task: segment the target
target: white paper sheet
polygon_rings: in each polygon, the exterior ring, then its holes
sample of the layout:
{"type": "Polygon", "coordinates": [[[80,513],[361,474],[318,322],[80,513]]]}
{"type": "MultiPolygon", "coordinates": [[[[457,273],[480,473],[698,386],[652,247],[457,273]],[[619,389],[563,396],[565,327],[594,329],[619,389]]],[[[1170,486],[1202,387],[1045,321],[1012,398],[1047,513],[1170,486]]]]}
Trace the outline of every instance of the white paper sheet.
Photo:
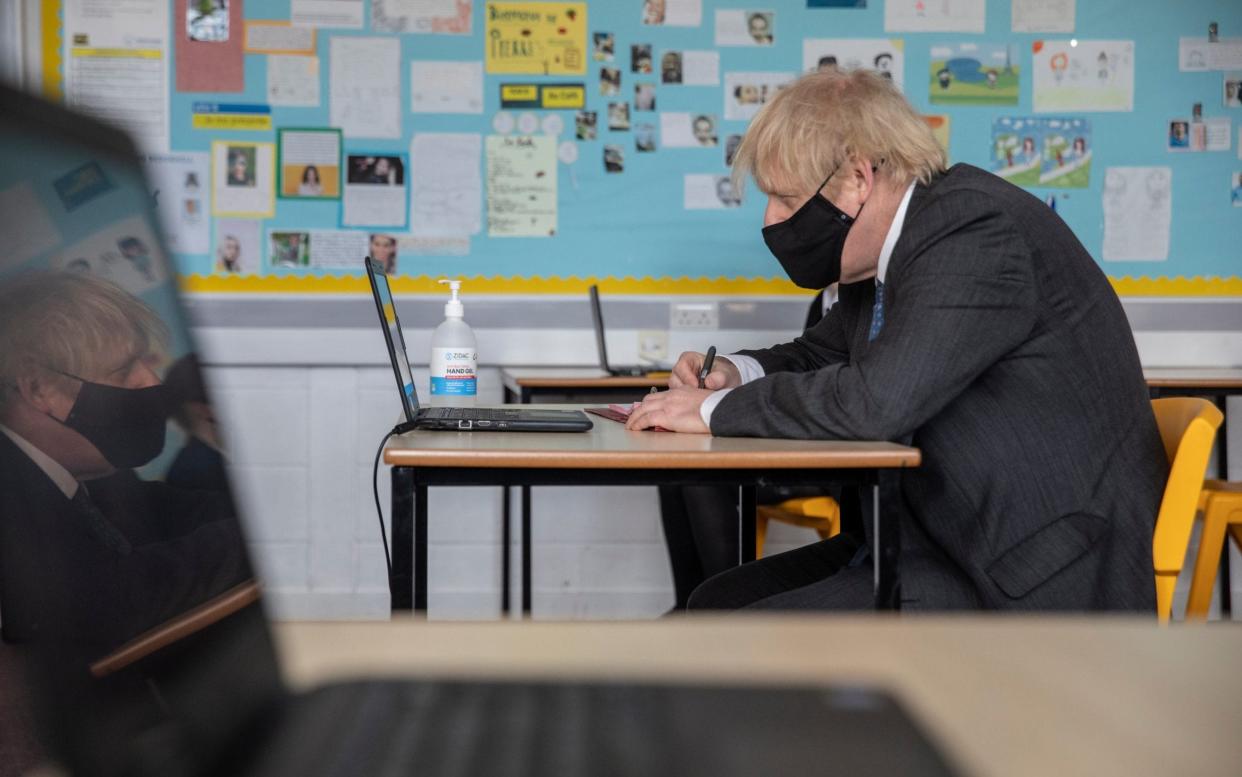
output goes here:
{"type": "Polygon", "coordinates": [[[720,53],[715,51],[683,51],[682,56],[683,85],[708,86],[714,86],[720,84],[719,73],[720,53]]]}
{"type": "Polygon", "coordinates": [[[771,10],[716,10],[715,15],[715,46],[772,46],[775,40],[775,13],[771,10]]]}
{"type": "Polygon", "coordinates": [[[400,76],[400,41],[394,37],[332,37],[330,59],[330,125],[341,128],[348,138],[399,138],[401,134],[401,100],[399,92],[400,76]]]}
{"type": "Polygon", "coordinates": [[[796,74],[789,72],[726,72],[724,76],[724,119],[729,120],[750,120],[766,102],[774,97],[778,90],[796,78],[796,74]]]}
{"type": "Polygon", "coordinates": [[[729,176],[706,174],[686,174],[684,178],[683,205],[686,210],[714,210],[734,208],[741,205],[741,192],[735,188],[729,176]]]}
{"type": "Polygon", "coordinates": [[[662,145],[667,148],[693,148],[716,147],[719,143],[719,126],[714,115],[679,112],[660,112],[660,133],[662,145]]]}
{"type": "Polygon", "coordinates": [[[372,29],[377,32],[405,32],[435,34],[452,34],[467,35],[471,34],[472,0],[372,0],[371,12],[372,29]]]}
{"type": "Polygon", "coordinates": [[[1242,69],[1242,38],[1237,37],[1227,38],[1220,38],[1215,42],[1210,42],[1207,38],[1181,37],[1179,41],[1179,70],[1184,71],[1195,72],[1242,69]]]}
{"type": "Polygon", "coordinates": [[[495,135],[487,137],[488,231],[489,237],[550,237],[556,234],[558,217],[556,139],[545,135],[495,135]]]}
{"type": "Polygon", "coordinates": [[[0,254],[0,269],[7,271],[31,259],[52,249],[61,242],[61,235],[29,182],[24,181],[0,191],[0,234],[6,235],[6,243],[3,254],[0,254]]]}
{"type": "Polygon", "coordinates": [[[358,29],[363,28],[364,8],[364,0],[291,0],[291,10],[290,17],[293,24],[329,28],[358,29]]]}
{"type": "Polygon", "coordinates": [[[1019,33],[1073,33],[1075,25],[1076,0],[1012,0],[1011,9],[1011,31],[1019,33]]]}
{"type": "Polygon", "coordinates": [[[1171,167],[1108,167],[1105,174],[1103,194],[1104,224],[1103,257],[1105,261],[1165,261],[1168,257],[1171,217],[1171,167]]]}
{"type": "Polygon", "coordinates": [[[58,252],[51,262],[52,268],[85,271],[110,280],[132,294],[140,294],[163,283],[167,278],[165,271],[166,258],[151,226],[142,216],[136,215],[110,224],[100,231],[58,252]]]}
{"type": "Polygon", "coordinates": [[[904,57],[904,41],[900,39],[877,38],[873,39],[803,39],[803,71],[808,72],[835,67],[842,69],[872,68],[891,77],[898,89],[903,89],[904,57]]]}
{"type": "Polygon", "coordinates": [[[174,253],[203,255],[210,251],[209,221],[207,212],[209,179],[209,154],[205,152],[182,152],[174,154],[145,156],[142,160],[147,178],[153,190],[153,196],[169,250],[174,253]]]}
{"type": "Polygon", "coordinates": [[[290,24],[259,23],[246,25],[246,53],[298,53],[309,55],[314,51],[315,41],[315,31],[313,27],[290,24]]]}
{"type": "Polygon", "coordinates": [[[361,271],[364,267],[362,260],[369,252],[369,233],[356,231],[330,230],[311,230],[310,235],[309,263],[311,267],[361,271]]]}
{"type": "Polygon", "coordinates": [[[255,218],[271,217],[274,213],[275,177],[275,146],[271,143],[250,143],[217,141],[212,143],[212,215],[217,216],[233,216],[255,218]],[[247,172],[239,177],[236,173],[234,158],[239,155],[244,158],[247,172]]]}
{"type": "Polygon", "coordinates": [[[1075,45],[1069,40],[1035,42],[1033,58],[1033,109],[1035,113],[1077,111],[1133,111],[1135,47],[1133,40],[1078,40],[1075,45]]]}
{"type": "Polygon", "coordinates": [[[483,61],[432,61],[414,60],[410,64],[411,113],[454,113],[481,114],[483,110],[483,61]]]}
{"type": "Polygon", "coordinates": [[[1204,122],[1205,151],[1228,151],[1231,146],[1232,124],[1231,118],[1227,117],[1208,118],[1204,122]]]}
{"type": "Polygon", "coordinates": [[[72,0],[64,4],[64,93],[66,105],[122,127],[131,133],[141,149],[151,154],[169,150],[169,121],[168,39],[170,3],[163,0],[72,0]]]}
{"type": "Polygon", "coordinates": [[[230,274],[250,274],[258,272],[262,264],[263,246],[260,221],[251,219],[216,219],[215,224],[215,247],[213,271],[217,273],[230,274]]]}
{"type": "Polygon", "coordinates": [[[642,24],[649,25],[699,27],[702,22],[702,0],[646,0],[641,4],[642,24]]]}
{"type": "Polygon", "coordinates": [[[952,31],[982,33],[985,28],[985,0],[885,0],[884,4],[885,32],[945,32],[952,31]]]}
{"type": "Polygon", "coordinates": [[[470,251],[470,240],[466,237],[428,237],[408,235],[400,235],[398,239],[398,250],[400,255],[438,255],[461,256],[468,255],[470,251]]]}
{"type": "Polygon", "coordinates": [[[482,136],[474,133],[418,133],[411,138],[410,159],[411,202],[409,224],[411,233],[421,237],[461,237],[479,233],[482,225],[482,181],[480,172],[482,136]]]}
{"type": "Polygon", "coordinates": [[[273,106],[298,107],[317,107],[321,104],[319,59],[315,56],[285,55],[268,55],[267,60],[267,102],[273,106]]]}

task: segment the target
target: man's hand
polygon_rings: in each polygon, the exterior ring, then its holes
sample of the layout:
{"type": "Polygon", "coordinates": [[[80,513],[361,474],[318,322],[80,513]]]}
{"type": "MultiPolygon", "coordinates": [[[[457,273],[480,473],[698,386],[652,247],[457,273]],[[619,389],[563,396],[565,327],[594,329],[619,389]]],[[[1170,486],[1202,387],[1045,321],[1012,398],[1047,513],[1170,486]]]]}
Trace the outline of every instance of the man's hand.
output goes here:
{"type": "MultiPolygon", "coordinates": [[[[687,388],[698,389],[698,377],[706,356],[697,352],[682,352],[670,375],[669,382],[670,389],[687,388]]],[[[728,358],[717,355],[714,361],[712,369],[705,381],[706,389],[717,390],[741,385],[741,377],[737,368],[728,358]]]]}
{"type": "Polygon", "coordinates": [[[677,388],[647,395],[642,402],[636,405],[626,424],[628,430],[642,430],[658,426],[670,431],[707,434],[711,430],[703,423],[700,413],[700,408],[704,400],[714,392],[710,390],[693,388],[677,388]]]}

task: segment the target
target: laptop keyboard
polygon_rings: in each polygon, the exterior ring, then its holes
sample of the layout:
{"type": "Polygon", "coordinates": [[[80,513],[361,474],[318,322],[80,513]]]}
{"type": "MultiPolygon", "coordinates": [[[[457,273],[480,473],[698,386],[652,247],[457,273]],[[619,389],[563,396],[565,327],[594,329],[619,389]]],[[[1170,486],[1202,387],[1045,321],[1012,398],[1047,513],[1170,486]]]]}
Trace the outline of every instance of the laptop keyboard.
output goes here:
{"type": "Polygon", "coordinates": [[[437,420],[489,420],[493,421],[502,420],[512,420],[520,417],[520,411],[516,410],[463,408],[448,407],[444,408],[427,408],[421,411],[420,415],[426,418],[437,420]]]}

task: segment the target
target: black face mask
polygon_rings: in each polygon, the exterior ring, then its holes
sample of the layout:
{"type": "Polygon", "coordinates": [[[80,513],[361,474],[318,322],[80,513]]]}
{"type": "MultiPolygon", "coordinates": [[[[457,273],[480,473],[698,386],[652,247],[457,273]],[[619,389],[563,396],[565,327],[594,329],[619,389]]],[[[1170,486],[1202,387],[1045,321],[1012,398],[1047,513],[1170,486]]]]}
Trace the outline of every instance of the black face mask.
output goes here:
{"type": "Polygon", "coordinates": [[[835,168],[817,189],[815,194],[788,219],[763,228],[764,241],[792,281],[801,288],[820,290],[840,280],[842,251],[850,228],[857,218],[843,212],[819,193],[835,173],[835,168]]]}
{"type": "Polygon", "coordinates": [[[166,421],[169,416],[165,387],[160,385],[137,389],[125,388],[90,382],[69,373],[60,373],[81,382],[82,386],[64,424],[80,434],[95,446],[108,462],[119,469],[128,469],[143,465],[155,458],[164,447],[166,421]]]}

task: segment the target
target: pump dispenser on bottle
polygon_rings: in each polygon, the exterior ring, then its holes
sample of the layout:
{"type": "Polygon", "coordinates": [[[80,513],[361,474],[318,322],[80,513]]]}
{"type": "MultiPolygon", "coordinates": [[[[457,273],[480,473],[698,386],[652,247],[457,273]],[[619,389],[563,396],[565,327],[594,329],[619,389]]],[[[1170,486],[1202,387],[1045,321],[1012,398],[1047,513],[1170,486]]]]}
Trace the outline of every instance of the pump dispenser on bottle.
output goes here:
{"type": "Polygon", "coordinates": [[[462,281],[457,279],[441,279],[438,283],[449,285],[451,295],[445,306],[445,320],[433,331],[430,363],[431,375],[431,405],[436,406],[452,406],[473,405],[477,395],[477,356],[476,339],[471,329],[463,320],[464,310],[459,294],[462,281]]]}

